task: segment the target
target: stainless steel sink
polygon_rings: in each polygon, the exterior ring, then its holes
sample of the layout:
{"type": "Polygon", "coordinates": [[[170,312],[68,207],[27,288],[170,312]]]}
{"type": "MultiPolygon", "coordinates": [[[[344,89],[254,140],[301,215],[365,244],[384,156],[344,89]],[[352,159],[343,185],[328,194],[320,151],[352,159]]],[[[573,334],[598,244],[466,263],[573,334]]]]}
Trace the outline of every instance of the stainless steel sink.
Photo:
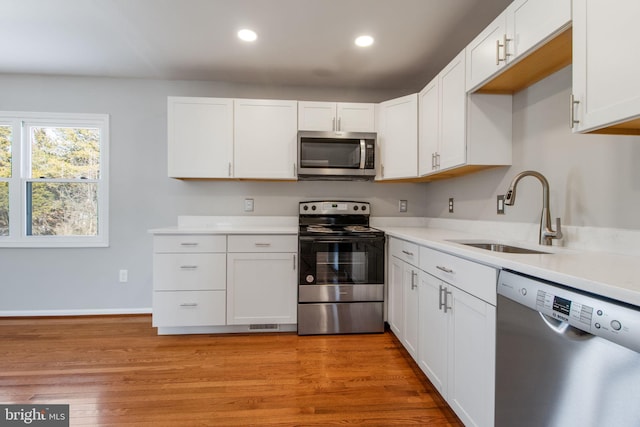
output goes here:
{"type": "Polygon", "coordinates": [[[550,252],[547,252],[530,249],[504,244],[487,242],[486,242],[459,242],[461,244],[491,251],[498,252],[519,254],[547,254],[550,252]]]}

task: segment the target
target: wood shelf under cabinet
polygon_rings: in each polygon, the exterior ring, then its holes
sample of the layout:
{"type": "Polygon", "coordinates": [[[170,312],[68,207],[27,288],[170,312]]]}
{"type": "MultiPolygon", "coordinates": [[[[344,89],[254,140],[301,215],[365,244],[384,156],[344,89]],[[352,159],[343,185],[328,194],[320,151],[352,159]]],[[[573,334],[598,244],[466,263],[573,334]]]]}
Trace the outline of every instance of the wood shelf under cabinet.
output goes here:
{"type": "Polygon", "coordinates": [[[513,63],[510,67],[479,88],[475,93],[500,94],[513,94],[530,86],[556,72],[572,63],[572,28],[568,27],[543,44],[539,48],[527,55],[521,60],[513,63]]]}

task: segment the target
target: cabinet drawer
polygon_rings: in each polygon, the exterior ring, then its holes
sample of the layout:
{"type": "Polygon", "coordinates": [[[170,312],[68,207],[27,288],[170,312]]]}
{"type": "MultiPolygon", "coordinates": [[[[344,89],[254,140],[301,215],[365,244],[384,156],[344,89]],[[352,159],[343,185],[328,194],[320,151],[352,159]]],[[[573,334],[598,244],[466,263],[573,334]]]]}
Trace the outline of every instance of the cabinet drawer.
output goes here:
{"type": "Polygon", "coordinates": [[[389,251],[391,255],[396,257],[406,262],[415,266],[418,266],[419,256],[419,247],[417,244],[395,238],[391,238],[389,241],[389,251]]]}
{"type": "Polygon", "coordinates": [[[155,253],[153,267],[153,280],[154,290],[226,290],[226,254],[210,253],[155,253]]]}
{"type": "Polygon", "coordinates": [[[425,247],[420,247],[420,268],[426,272],[452,285],[491,304],[496,305],[496,300],[497,270],[493,268],[425,247]]]}
{"type": "Polygon", "coordinates": [[[159,253],[185,253],[208,252],[226,252],[226,236],[222,235],[203,235],[185,234],[183,235],[158,235],[154,236],[154,252],[159,253]]]}
{"type": "Polygon", "coordinates": [[[203,326],[225,325],[226,311],[226,291],[156,291],[153,295],[153,326],[160,327],[203,326]]]}
{"type": "Polygon", "coordinates": [[[228,238],[228,252],[288,252],[297,252],[298,248],[298,239],[297,235],[230,235],[228,238]]]}

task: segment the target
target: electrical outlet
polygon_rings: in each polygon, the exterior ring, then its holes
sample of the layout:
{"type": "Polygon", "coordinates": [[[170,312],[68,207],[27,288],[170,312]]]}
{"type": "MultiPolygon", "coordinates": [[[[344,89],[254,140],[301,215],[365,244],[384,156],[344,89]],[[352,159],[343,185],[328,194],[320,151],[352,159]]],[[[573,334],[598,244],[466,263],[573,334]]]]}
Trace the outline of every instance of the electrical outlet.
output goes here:
{"type": "Polygon", "coordinates": [[[121,269],[119,272],[119,282],[122,283],[127,283],[128,281],[128,270],[124,269],[121,269]]]}
{"type": "Polygon", "coordinates": [[[408,201],[406,200],[400,200],[399,203],[399,212],[407,212],[408,206],[408,201]]]}
{"type": "Polygon", "coordinates": [[[505,202],[505,196],[503,195],[498,195],[497,198],[497,214],[505,215],[505,205],[504,200],[505,202]]]}
{"type": "Polygon", "coordinates": [[[245,199],[244,202],[244,211],[247,212],[253,212],[254,210],[254,199],[245,199]]]}
{"type": "Polygon", "coordinates": [[[454,212],[454,198],[449,198],[448,207],[449,214],[454,212]]]}

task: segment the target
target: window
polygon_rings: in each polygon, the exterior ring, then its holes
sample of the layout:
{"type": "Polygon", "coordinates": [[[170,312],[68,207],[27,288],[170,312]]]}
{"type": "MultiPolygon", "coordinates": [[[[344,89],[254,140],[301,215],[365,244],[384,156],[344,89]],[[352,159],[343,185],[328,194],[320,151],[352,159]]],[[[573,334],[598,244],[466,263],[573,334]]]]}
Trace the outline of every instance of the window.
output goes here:
{"type": "Polygon", "coordinates": [[[0,247],[83,247],[108,245],[108,134],[109,124],[108,115],[82,114],[26,113],[0,112],[0,247]]]}

